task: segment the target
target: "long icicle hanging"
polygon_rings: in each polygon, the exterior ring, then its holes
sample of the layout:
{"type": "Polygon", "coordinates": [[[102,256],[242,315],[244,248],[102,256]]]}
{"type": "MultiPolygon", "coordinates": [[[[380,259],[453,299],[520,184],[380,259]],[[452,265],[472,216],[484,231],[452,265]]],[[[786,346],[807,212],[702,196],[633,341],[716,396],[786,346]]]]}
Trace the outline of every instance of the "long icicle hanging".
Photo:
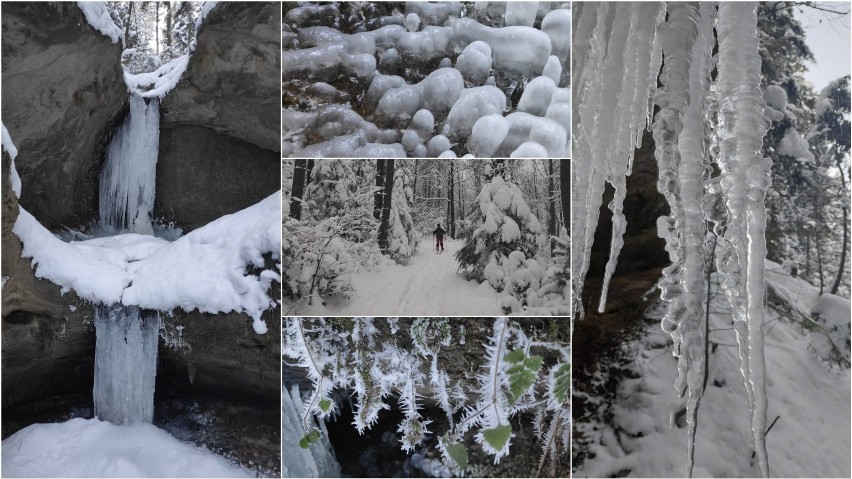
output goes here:
{"type": "Polygon", "coordinates": [[[613,233],[598,310],[604,310],[607,290],[617,262],[626,223],[622,210],[627,176],[631,174],[634,149],[639,147],[644,125],[652,128],[659,171],[658,187],[670,206],[670,215],[660,218],[657,225],[673,264],[665,269],[661,287],[667,310],[661,326],[672,335],[679,370],[675,385],[680,396],[687,395],[687,474],[692,475],[698,407],[704,388],[706,369],[705,304],[708,283],[706,265],[709,220],[718,241],[717,269],[731,309],[749,406],[753,444],[763,476],[769,474],[765,445],[766,405],[762,326],[763,320],[765,240],[765,208],[763,202],[769,182],[770,161],[760,156],[762,141],[769,124],[763,113],[757,34],[756,3],[674,3],[666,4],[589,3],[576,11],[573,67],[575,135],[572,175],[572,259],[573,309],[575,317],[583,318],[582,294],[605,184],[613,185],[613,233]],[[721,214],[712,207],[717,199],[725,205],[721,214]],[[661,108],[650,125],[652,106],[661,108]],[[714,64],[712,51],[718,45],[718,64],[714,64]],[[718,67],[715,82],[710,85],[713,68],[718,67]]]}
{"type": "Polygon", "coordinates": [[[720,272],[725,266],[723,288],[730,301],[739,348],[741,367],[749,400],[754,449],[762,475],[768,477],[768,461],[765,443],[766,417],[765,365],[763,335],[765,285],[764,281],[766,249],[765,233],[766,217],[764,198],[771,180],[770,171],[772,161],[761,156],[762,142],[770,124],[763,113],[765,105],[760,85],[761,67],[757,34],[757,3],[724,3],[720,4],[717,28],[719,49],[717,78],[712,88],[718,104],[717,128],[714,135],[718,164],[722,172],[720,185],[726,213],[725,252],[719,259],[720,272]]]}

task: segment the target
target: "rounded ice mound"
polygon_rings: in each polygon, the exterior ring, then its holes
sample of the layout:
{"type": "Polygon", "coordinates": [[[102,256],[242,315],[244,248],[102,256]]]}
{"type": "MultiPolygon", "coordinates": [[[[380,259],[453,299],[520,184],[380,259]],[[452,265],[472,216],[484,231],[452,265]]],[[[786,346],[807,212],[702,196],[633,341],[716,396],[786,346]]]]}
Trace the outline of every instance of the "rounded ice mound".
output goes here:
{"type": "Polygon", "coordinates": [[[423,108],[432,112],[434,116],[442,116],[446,115],[461,93],[464,86],[461,74],[455,68],[440,68],[430,74],[422,81],[414,85],[406,85],[388,90],[380,99],[376,111],[376,120],[381,124],[392,124],[407,123],[419,109],[423,108]]]}
{"type": "Polygon", "coordinates": [[[434,118],[431,112],[425,109],[421,109],[415,113],[409,126],[409,128],[415,131],[420,136],[420,141],[424,142],[431,138],[434,128],[434,118]]]}
{"type": "Polygon", "coordinates": [[[551,54],[555,55],[560,61],[564,70],[570,54],[571,48],[571,14],[569,9],[557,9],[548,13],[541,22],[541,31],[548,35],[551,40],[551,54]]]}
{"type": "Polygon", "coordinates": [[[538,116],[545,116],[547,110],[551,103],[551,99],[557,87],[553,79],[547,76],[540,76],[529,82],[522,95],[517,107],[518,111],[526,112],[538,116]]]}
{"type": "Polygon", "coordinates": [[[416,131],[410,129],[406,130],[402,137],[402,145],[406,152],[413,152],[416,147],[421,143],[420,137],[416,131]]]}
{"type": "Polygon", "coordinates": [[[506,26],[522,26],[531,27],[535,24],[536,15],[538,11],[539,2],[529,2],[511,1],[506,3],[505,22],[506,26]]]}
{"type": "Polygon", "coordinates": [[[443,135],[437,135],[429,140],[427,147],[427,152],[430,157],[439,157],[443,153],[449,150],[451,146],[449,139],[443,135]]]}
{"type": "Polygon", "coordinates": [[[467,143],[468,150],[476,157],[490,157],[498,148],[508,133],[510,125],[506,118],[499,114],[492,114],[481,117],[474,125],[470,136],[467,143]]]}
{"type": "Polygon", "coordinates": [[[443,126],[443,134],[455,141],[459,141],[469,136],[474,125],[478,119],[484,116],[494,114],[502,114],[506,106],[506,98],[504,93],[498,88],[494,86],[483,86],[463,90],[460,96],[451,109],[443,126]]]}
{"type": "Polygon", "coordinates": [[[460,72],[464,80],[470,84],[476,86],[483,85],[490,75],[492,64],[492,53],[491,48],[485,41],[474,41],[464,48],[462,52],[458,57],[456,61],[456,67],[460,72]]]}
{"type": "Polygon", "coordinates": [[[534,142],[528,141],[523,143],[510,154],[510,158],[544,158],[548,157],[548,152],[543,146],[534,142]]]}
{"type": "Polygon", "coordinates": [[[405,24],[407,31],[412,32],[416,32],[418,29],[421,22],[418,13],[409,13],[405,18],[405,24]]]}
{"type": "Polygon", "coordinates": [[[548,60],[541,75],[551,78],[558,85],[561,75],[562,71],[562,67],[559,60],[555,55],[551,55],[548,60]]]}

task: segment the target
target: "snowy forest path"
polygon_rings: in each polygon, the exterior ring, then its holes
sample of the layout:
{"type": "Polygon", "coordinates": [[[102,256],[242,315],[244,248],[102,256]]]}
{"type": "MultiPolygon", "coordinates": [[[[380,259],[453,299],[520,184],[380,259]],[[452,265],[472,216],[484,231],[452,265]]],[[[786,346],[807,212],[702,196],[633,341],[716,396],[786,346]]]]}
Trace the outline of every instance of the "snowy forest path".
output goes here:
{"type": "Polygon", "coordinates": [[[490,316],[500,315],[499,296],[488,284],[478,284],[474,281],[469,281],[459,272],[455,254],[465,243],[447,238],[445,242],[445,252],[436,255],[433,242],[424,242],[412,255],[407,265],[393,265],[374,271],[361,272],[353,275],[352,280],[354,291],[350,300],[330,301],[326,304],[327,313],[346,315],[399,316],[482,315],[490,316]]]}

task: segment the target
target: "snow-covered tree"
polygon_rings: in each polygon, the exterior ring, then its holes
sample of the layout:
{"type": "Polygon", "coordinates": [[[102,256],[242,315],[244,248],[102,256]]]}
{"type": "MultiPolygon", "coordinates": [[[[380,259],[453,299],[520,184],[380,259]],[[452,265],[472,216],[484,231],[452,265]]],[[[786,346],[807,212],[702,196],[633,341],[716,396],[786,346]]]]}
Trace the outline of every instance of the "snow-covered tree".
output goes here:
{"type": "Polygon", "coordinates": [[[410,186],[410,173],[407,167],[403,166],[395,170],[394,177],[394,183],[391,198],[391,206],[389,222],[389,239],[388,254],[396,261],[400,263],[406,263],[418,244],[419,240],[419,235],[414,226],[410,211],[413,200],[413,193],[410,186]]]}
{"type": "Polygon", "coordinates": [[[526,304],[526,290],[537,291],[544,273],[536,258],[540,241],[544,231],[538,219],[532,214],[518,186],[505,180],[497,173],[483,187],[475,202],[470,219],[477,226],[466,240],[466,244],[455,254],[461,268],[471,278],[487,282],[498,291],[508,290],[521,305],[526,304]]]}

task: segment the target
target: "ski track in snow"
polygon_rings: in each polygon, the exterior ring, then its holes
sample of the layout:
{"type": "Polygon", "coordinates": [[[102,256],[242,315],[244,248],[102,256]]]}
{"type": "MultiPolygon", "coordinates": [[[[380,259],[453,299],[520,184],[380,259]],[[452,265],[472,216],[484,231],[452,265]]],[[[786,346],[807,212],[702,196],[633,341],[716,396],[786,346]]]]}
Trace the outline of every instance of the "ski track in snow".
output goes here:
{"type": "Polygon", "coordinates": [[[458,270],[458,263],[453,255],[465,244],[460,240],[445,239],[445,251],[439,255],[434,252],[434,243],[427,240],[412,254],[408,265],[394,265],[374,271],[359,272],[352,276],[354,291],[350,299],[329,299],[324,307],[309,306],[299,314],[393,316],[408,316],[481,315],[490,316],[502,314],[499,304],[500,295],[486,283],[481,284],[466,280],[458,270]]]}

